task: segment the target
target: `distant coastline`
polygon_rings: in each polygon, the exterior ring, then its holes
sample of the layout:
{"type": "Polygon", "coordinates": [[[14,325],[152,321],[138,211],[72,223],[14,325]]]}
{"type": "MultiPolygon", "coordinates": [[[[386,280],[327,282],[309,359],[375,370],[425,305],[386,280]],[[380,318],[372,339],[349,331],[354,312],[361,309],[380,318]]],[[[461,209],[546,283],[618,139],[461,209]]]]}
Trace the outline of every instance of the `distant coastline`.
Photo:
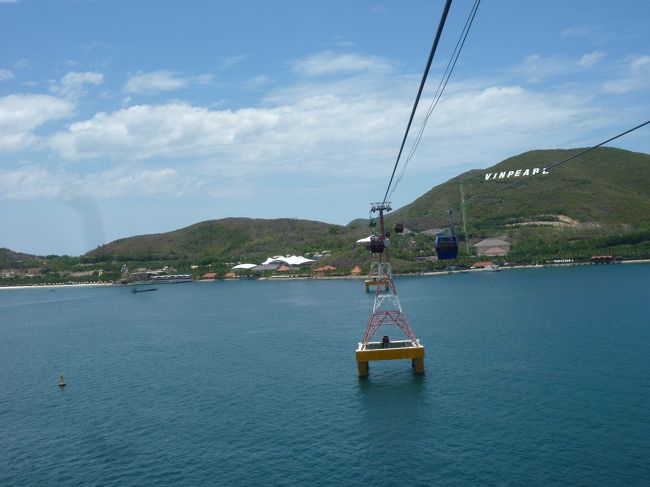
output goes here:
{"type": "MultiPolygon", "coordinates": [[[[241,281],[246,280],[284,281],[289,280],[355,280],[366,279],[370,276],[364,275],[330,276],[287,276],[282,275],[276,276],[262,277],[254,279],[244,278],[239,278],[208,280],[197,280],[193,282],[241,281]]],[[[108,282],[96,282],[94,283],[52,284],[30,285],[0,286],[0,290],[21,289],[52,289],[61,288],[84,287],[90,288],[99,287],[126,287],[123,285],[118,285],[108,282]]],[[[588,262],[581,263],[542,264],[530,265],[515,265],[499,267],[499,270],[534,269],[552,268],[579,267],[599,265],[588,262]]],[[[395,273],[395,276],[402,277],[435,276],[440,276],[454,274],[484,272],[492,272],[485,269],[464,269],[458,270],[431,271],[418,273],[395,273]]],[[[650,259],[637,259],[633,260],[623,260],[610,264],[603,265],[631,264],[650,264],[650,259]]]]}

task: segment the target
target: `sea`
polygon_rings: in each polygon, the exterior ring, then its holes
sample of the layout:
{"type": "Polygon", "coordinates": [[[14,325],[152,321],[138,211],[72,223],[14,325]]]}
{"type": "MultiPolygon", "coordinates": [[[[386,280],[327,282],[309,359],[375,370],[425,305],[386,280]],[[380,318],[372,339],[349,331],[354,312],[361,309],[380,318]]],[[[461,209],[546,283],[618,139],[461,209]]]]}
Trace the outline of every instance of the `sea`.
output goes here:
{"type": "MultiPolygon", "coordinates": [[[[362,280],[252,280],[160,285],[155,292],[133,294],[129,287],[12,289],[0,291],[0,486],[196,486],[200,485],[233,486],[645,486],[650,485],[650,265],[619,264],[396,278],[396,286],[413,330],[426,348],[425,376],[414,376],[409,361],[372,362],[368,379],[358,379],[354,351],[364,331],[374,295],[365,292],[362,280]],[[67,386],[57,386],[63,372],[67,386]]],[[[379,332],[398,338],[396,328],[379,332]]]]}

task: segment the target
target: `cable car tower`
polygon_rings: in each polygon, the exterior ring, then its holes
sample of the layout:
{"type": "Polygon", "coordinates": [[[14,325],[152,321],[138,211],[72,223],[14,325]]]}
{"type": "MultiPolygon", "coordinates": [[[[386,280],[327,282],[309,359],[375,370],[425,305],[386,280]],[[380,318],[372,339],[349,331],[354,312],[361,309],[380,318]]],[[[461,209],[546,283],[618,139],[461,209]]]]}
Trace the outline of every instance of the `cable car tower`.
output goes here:
{"type": "Polygon", "coordinates": [[[368,247],[369,251],[375,255],[377,260],[372,263],[371,269],[376,271],[376,281],[381,282],[387,282],[386,286],[380,285],[376,286],[373,308],[364,333],[356,351],[359,377],[364,377],[368,375],[370,361],[379,360],[388,360],[411,359],[413,369],[416,374],[424,374],[424,348],[414,334],[402,309],[393,279],[389,252],[390,242],[385,231],[384,218],[384,212],[392,211],[389,202],[371,203],[371,213],[379,213],[379,235],[372,235],[368,247]],[[395,326],[404,333],[406,339],[391,341],[388,334],[383,335],[381,341],[371,341],[379,329],[388,326],[395,326]]]}
{"type": "MultiPolygon", "coordinates": [[[[384,212],[392,211],[388,199],[391,188],[395,189],[393,181],[417,108],[452,1],[446,0],[434,40],[402,141],[382,203],[371,203],[371,213],[379,213],[380,235],[373,233],[368,244],[369,251],[375,255],[377,260],[372,264],[377,273],[376,280],[380,284],[376,286],[373,308],[364,334],[356,352],[359,377],[368,376],[369,362],[375,360],[387,360],[410,359],[415,373],[424,374],[424,348],[414,334],[402,309],[393,279],[389,253],[389,242],[384,223],[384,212]],[[397,327],[407,338],[391,342],[389,335],[383,335],[382,341],[371,341],[380,328],[391,325],[397,327]],[[387,286],[381,285],[387,281],[387,286]]],[[[462,33],[466,36],[472,22],[468,22],[462,33]]],[[[403,223],[395,228],[396,233],[403,233],[403,223]]],[[[452,57],[460,55],[460,49],[456,49],[452,57]]],[[[478,5],[478,0],[473,10],[472,19],[478,5]]],[[[442,96],[442,87],[435,96],[442,96]]],[[[445,71],[450,76],[453,69],[445,71]]]]}

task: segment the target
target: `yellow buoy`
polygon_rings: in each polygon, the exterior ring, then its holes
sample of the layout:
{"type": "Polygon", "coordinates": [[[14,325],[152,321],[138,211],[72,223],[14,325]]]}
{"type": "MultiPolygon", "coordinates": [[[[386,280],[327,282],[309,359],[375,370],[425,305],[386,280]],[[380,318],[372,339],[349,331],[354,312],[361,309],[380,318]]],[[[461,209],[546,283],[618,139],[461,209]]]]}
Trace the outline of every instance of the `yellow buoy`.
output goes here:
{"type": "Polygon", "coordinates": [[[65,374],[61,373],[59,383],[58,382],[59,387],[64,387],[66,385],[65,382],[64,375],[65,374]]]}

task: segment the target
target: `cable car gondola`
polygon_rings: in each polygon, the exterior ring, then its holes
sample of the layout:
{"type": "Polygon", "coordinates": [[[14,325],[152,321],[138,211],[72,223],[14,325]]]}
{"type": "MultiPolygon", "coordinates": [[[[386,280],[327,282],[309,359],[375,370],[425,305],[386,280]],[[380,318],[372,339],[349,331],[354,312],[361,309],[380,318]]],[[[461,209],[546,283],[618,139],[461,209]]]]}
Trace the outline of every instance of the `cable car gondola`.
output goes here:
{"type": "Polygon", "coordinates": [[[439,260],[452,260],[457,258],[458,252],[458,242],[455,234],[451,229],[436,233],[435,249],[439,260]]]}
{"type": "Polygon", "coordinates": [[[439,260],[453,260],[457,258],[458,252],[458,241],[454,231],[453,216],[453,209],[448,210],[450,222],[449,228],[436,233],[436,242],[435,240],[436,251],[439,260]]]}
{"type": "Polygon", "coordinates": [[[394,228],[395,232],[395,233],[399,234],[403,233],[404,229],[404,226],[402,222],[397,222],[399,223],[396,223],[394,228]]]}
{"type": "Polygon", "coordinates": [[[374,254],[378,254],[383,253],[386,246],[383,238],[377,236],[373,236],[370,238],[370,242],[368,246],[369,251],[374,254]]]}

